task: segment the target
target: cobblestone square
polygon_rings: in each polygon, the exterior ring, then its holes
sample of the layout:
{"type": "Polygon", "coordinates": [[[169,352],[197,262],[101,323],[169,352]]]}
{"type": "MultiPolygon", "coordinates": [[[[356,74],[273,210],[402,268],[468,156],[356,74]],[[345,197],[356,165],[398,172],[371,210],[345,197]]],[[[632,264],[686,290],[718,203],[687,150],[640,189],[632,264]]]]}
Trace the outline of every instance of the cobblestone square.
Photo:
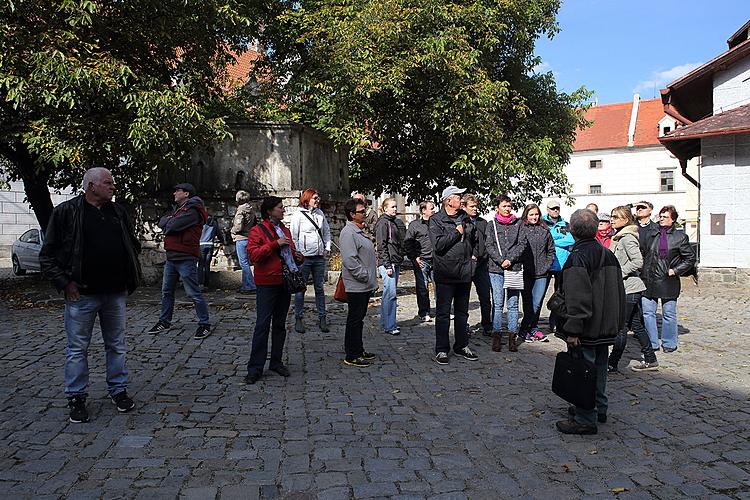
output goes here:
{"type": "MultiPolygon", "coordinates": [[[[560,340],[522,345],[517,353],[491,353],[489,338],[474,335],[470,343],[481,358],[475,363],[454,357],[445,368],[433,362],[434,324],[415,321],[416,306],[408,270],[399,291],[400,337],[385,336],[379,329],[379,307],[371,307],[365,322],[365,347],[379,356],[374,366],[363,370],[342,365],[345,306],[328,300],[330,333],[322,335],[313,325],[312,290],[308,296],[308,333],[294,334],[290,314],[285,359],[293,375],[287,380],[269,371],[254,387],[242,384],[255,315],[253,300],[220,291],[209,292],[214,332],[201,343],[191,337],[196,325],[193,309],[184,303],[175,312],[175,329],[156,337],[143,332],[158,319],[159,290],[143,287],[131,298],[128,310],[130,392],[137,404],[135,411],[119,415],[106,394],[103,347],[97,326],[89,356],[91,379],[88,404],[91,423],[69,424],[62,380],[65,342],[60,301],[43,302],[54,295],[38,276],[11,279],[3,268],[0,313],[4,326],[0,334],[0,482],[4,498],[369,498],[680,498],[750,498],[750,361],[748,354],[750,310],[747,290],[686,285],[678,304],[680,347],[674,354],[659,353],[660,371],[640,374],[629,371],[624,363],[638,357],[637,341],[630,341],[620,370],[608,380],[609,419],[596,436],[563,436],[555,430],[554,422],[566,417],[567,405],[549,390],[555,354],[565,346],[560,340]]],[[[476,298],[471,307],[471,324],[479,320],[476,298]]]]}

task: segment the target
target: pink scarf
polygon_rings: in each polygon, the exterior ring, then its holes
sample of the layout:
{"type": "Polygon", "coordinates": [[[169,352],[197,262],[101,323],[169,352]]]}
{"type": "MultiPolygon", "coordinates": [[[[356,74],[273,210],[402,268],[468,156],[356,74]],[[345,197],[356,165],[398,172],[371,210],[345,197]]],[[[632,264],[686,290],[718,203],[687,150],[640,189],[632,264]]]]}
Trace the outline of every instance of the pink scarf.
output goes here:
{"type": "Polygon", "coordinates": [[[511,223],[517,217],[513,214],[509,214],[511,215],[505,216],[501,215],[498,211],[495,216],[496,220],[502,224],[506,225],[511,223]]]}

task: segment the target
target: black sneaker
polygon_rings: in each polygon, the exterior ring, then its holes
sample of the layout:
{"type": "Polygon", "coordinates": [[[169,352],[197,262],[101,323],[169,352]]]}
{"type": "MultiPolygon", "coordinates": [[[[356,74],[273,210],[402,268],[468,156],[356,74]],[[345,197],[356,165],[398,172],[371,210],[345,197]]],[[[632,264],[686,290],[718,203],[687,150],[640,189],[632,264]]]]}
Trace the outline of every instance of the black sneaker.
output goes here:
{"type": "Polygon", "coordinates": [[[649,362],[642,361],[637,364],[630,367],[632,371],[637,372],[654,371],[658,371],[659,365],[657,361],[649,362]]]}
{"type": "Polygon", "coordinates": [[[671,353],[677,351],[677,347],[664,347],[663,345],[662,350],[665,353],[671,353]]]}
{"type": "Polygon", "coordinates": [[[368,351],[363,351],[360,357],[361,358],[365,360],[370,361],[376,359],[377,356],[375,354],[367,352],[368,351]]]}
{"type": "Polygon", "coordinates": [[[68,406],[70,409],[69,417],[69,421],[73,423],[84,423],[89,421],[89,415],[86,406],[85,402],[86,402],[85,398],[79,397],[75,397],[68,400],[68,406]]]}
{"type": "MultiPolygon", "coordinates": [[[[607,415],[602,413],[598,413],[597,416],[597,421],[600,423],[606,423],[607,421],[607,415]]],[[[569,419],[574,419],[576,414],[575,406],[569,406],[568,411],[569,419]]]]}
{"type": "Polygon", "coordinates": [[[362,357],[361,357],[350,360],[345,358],[344,361],[343,361],[345,365],[357,367],[364,368],[371,366],[371,363],[367,360],[362,357]]]}
{"type": "Polygon", "coordinates": [[[161,333],[165,332],[171,329],[171,326],[161,321],[158,321],[153,327],[148,330],[147,329],[147,333],[155,335],[161,333]]]}
{"type": "Polygon", "coordinates": [[[110,397],[111,399],[116,406],[118,411],[123,413],[132,410],[135,406],[134,401],[128,396],[126,391],[123,391],[110,397]]]}
{"type": "Polygon", "coordinates": [[[469,347],[465,347],[463,348],[458,350],[454,350],[455,354],[464,358],[468,360],[473,361],[478,360],[478,356],[471,351],[469,347]]]}
{"type": "Polygon", "coordinates": [[[203,326],[198,326],[198,327],[194,335],[194,339],[197,340],[202,340],[209,336],[211,332],[210,326],[201,325],[203,326]]]}
{"type": "Polygon", "coordinates": [[[582,425],[574,421],[566,420],[556,422],[556,426],[559,431],[565,434],[569,434],[588,435],[597,434],[598,431],[597,426],[588,426],[582,425]]]}
{"type": "Polygon", "coordinates": [[[448,353],[444,352],[438,352],[434,358],[437,363],[441,365],[447,365],[449,362],[449,358],[448,353]]]}
{"type": "Polygon", "coordinates": [[[290,376],[291,374],[290,370],[284,365],[283,364],[276,367],[270,368],[269,369],[269,370],[274,372],[285,378],[290,376]]]}
{"type": "Polygon", "coordinates": [[[612,365],[608,365],[607,370],[608,373],[619,373],[619,370],[617,366],[612,365]]]}

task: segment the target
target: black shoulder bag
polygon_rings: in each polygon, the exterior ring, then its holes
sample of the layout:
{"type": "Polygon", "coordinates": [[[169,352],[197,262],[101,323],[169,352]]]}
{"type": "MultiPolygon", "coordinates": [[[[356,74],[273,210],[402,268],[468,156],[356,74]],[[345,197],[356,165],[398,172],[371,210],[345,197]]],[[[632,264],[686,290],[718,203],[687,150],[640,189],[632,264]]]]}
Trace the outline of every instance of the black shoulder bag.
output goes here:
{"type": "MultiPolygon", "coordinates": [[[[279,253],[279,257],[281,261],[282,271],[282,279],[285,290],[291,294],[305,292],[307,287],[301,272],[299,270],[293,271],[288,267],[283,257],[279,253]]],[[[275,241],[278,239],[278,235],[275,239],[262,222],[259,225],[264,232],[271,241],[275,241]]]]}

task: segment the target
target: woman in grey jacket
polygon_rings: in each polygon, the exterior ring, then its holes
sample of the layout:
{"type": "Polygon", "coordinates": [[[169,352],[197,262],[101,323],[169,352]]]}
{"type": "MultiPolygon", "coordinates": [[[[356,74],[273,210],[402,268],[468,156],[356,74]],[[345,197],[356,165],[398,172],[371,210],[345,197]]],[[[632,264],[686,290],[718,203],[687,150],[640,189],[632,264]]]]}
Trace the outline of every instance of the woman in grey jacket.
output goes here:
{"type": "Polygon", "coordinates": [[[608,372],[618,372],[618,364],[625,349],[627,341],[627,331],[631,329],[639,342],[644,359],[638,364],[630,368],[635,371],[652,371],[658,369],[658,362],[643,322],[641,303],[641,296],[646,287],[640,276],[643,263],[643,259],[639,242],[639,231],[630,209],[625,206],[619,206],[611,211],[611,224],[617,233],[612,237],[610,248],[617,258],[621,268],[626,296],[626,325],[617,335],[608,363],[608,372]]]}
{"type": "Polygon", "coordinates": [[[505,271],[522,271],[522,256],[526,243],[521,229],[522,225],[517,217],[511,213],[512,207],[511,199],[507,195],[501,194],[494,199],[493,204],[496,208],[496,213],[492,220],[488,222],[486,229],[485,247],[487,252],[493,302],[493,339],[492,350],[497,352],[501,350],[502,340],[502,313],[507,289],[508,321],[507,326],[509,351],[517,352],[516,341],[518,329],[518,300],[521,288],[508,287],[505,281],[505,271]]]}
{"type": "Polygon", "coordinates": [[[345,352],[344,364],[357,367],[368,367],[375,356],[364,350],[362,341],[363,321],[366,314],[370,296],[377,288],[376,254],[372,242],[364,231],[367,206],[364,201],[356,199],[347,200],[344,208],[347,222],[339,237],[342,263],[342,279],[346,290],[348,307],[344,344],[345,352]]]}
{"type": "Polygon", "coordinates": [[[547,286],[547,274],[555,259],[555,249],[553,237],[541,218],[541,212],[538,205],[532,203],[526,206],[521,218],[524,237],[527,243],[522,254],[524,277],[524,288],[522,292],[523,306],[523,318],[520,329],[522,337],[527,341],[548,341],[547,337],[538,327],[538,322],[543,301],[547,286]]]}

